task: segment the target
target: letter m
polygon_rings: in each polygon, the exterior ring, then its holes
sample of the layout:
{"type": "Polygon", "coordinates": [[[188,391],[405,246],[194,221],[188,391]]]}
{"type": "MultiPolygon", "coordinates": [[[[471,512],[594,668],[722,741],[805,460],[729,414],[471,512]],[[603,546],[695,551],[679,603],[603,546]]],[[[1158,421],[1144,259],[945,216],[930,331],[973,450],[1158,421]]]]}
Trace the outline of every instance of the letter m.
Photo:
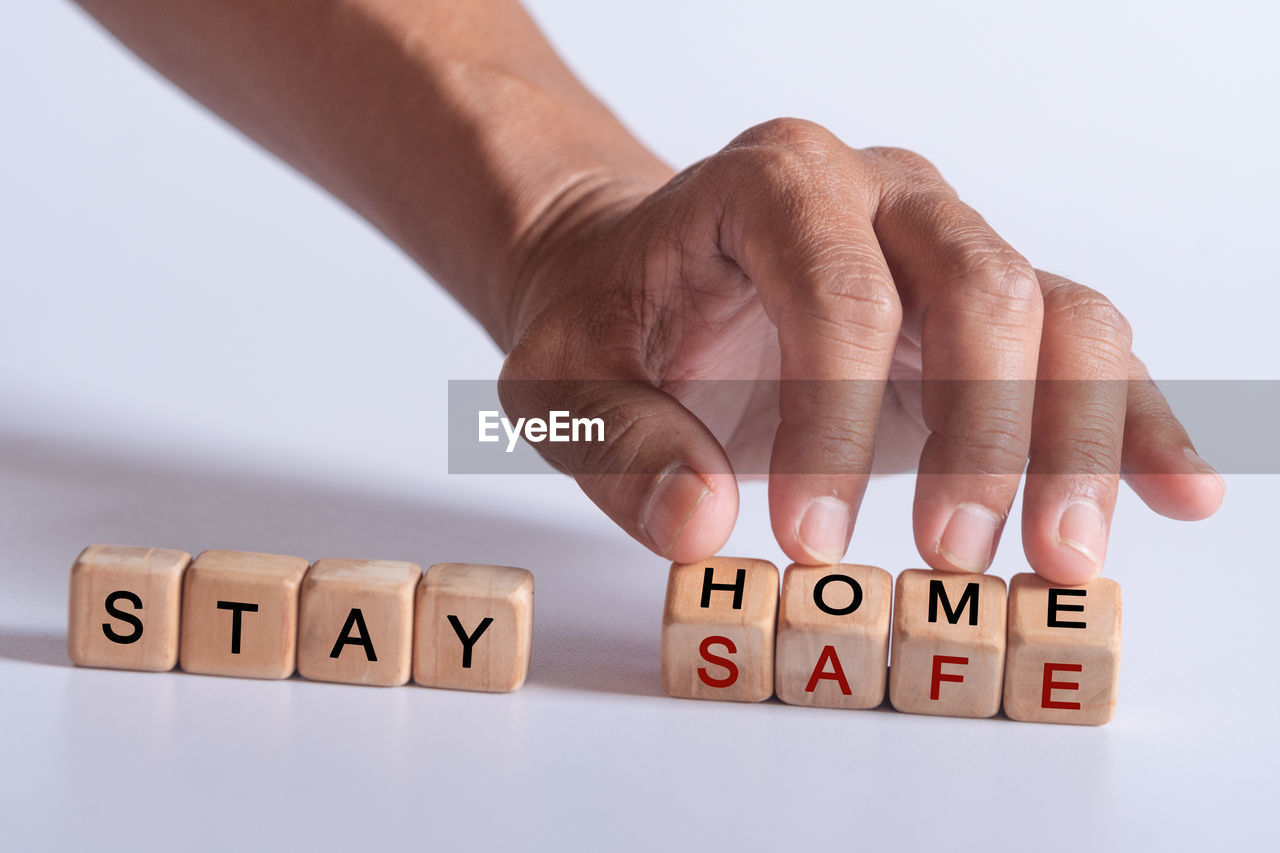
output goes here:
{"type": "Polygon", "coordinates": [[[967,584],[957,606],[953,609],[949,600],[942,579],[930,579],[928,621],[932,623],[937,622],[938,606],[940,601],[946,618],[950,624],[957,624],[961,615],[967,607],[969,611],[968,625],[976,626],[978,618],[979,586],[978,582],[971,582],[967,584]]]}

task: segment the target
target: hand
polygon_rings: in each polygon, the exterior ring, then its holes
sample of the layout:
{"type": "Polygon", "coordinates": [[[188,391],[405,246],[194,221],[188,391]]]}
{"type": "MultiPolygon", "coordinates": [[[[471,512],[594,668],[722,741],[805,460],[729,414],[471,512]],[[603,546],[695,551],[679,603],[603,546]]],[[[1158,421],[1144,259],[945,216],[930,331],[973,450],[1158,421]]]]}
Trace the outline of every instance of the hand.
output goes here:
{"type": "Polygon", "coordinates": [[[1101,293],[1034,268],[966,205],[923,157],[895,148],[850,149],[818,125],[784,118],[756,127],[652,193],[598,186],[533,242],[510,308],[514,340],[499,389],[510,414],[535,417],[556,409],[605,420],[605,443],[536,445],[626,531],[659,554],[680,562],[703,559],[723,546],[738,514],[735,471],[768,471],[773,534],[791,560],[818,564],[838,562],[846,551],[871,467],[919,459],[913,530],[921,557],[936,570],[986,571],[1025,467],[1023,541],[1030,566],[1054,583],[1084,583],[1102,569],[1121,471],[1149,507],[1172,518],[1197,519],[1213,514],[1223,497],[1223,482],[1203,460],[1133,354],[1128,322],[1101,293]]]}

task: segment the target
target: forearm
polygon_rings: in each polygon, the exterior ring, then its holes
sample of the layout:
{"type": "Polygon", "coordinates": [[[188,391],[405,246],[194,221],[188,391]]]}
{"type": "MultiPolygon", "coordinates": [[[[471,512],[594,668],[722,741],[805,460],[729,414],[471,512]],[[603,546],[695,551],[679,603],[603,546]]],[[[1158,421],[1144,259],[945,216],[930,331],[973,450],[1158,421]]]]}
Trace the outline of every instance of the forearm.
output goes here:
{"type": "Polygon", "coordinates": [[[82,6],[147,62],[241,130],[335,194],[389,236],[448,289],[482,323],[505,350],[511,345],[513,287],[540,240],[580,209],[609,204],[621,196],[650,190],[671,175],[668,169],[633,138],[563,65],[518,3],[508,0],[291,0],[79,0],[82,6]]]}

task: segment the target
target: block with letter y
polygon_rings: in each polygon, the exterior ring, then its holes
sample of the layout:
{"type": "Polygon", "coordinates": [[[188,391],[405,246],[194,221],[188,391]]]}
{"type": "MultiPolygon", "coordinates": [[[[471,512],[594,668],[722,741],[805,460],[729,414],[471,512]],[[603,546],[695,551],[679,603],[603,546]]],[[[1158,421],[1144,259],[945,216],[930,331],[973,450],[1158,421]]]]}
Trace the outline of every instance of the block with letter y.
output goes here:
{"type": "Polygon", "coordinates": [[[514,567],[440,562],[428,569],[417,586],[412,680],[423,686],[490,692],[511,692],[522,686],[529,670],[533,623],[534,576],[526,570],[514,567]]]}
{"type": "Polygon", "coordinates": [[[905,570],[899,575],[896,586],[890,673],[890,703],[903,712],[952,716],[991,717],[1000,710],[1006,647],[1006,588],[1003,580],[992,576],[924,570],[905,570]]]}
{"type": "Polygon", "coordinates": [[[761,560],[718,557],[700,563],[672,565],[669,576],[662,631],[661,668],[663,691],[674,697],[755,702],[770,698],[774,689],[774,651],[779,593],[779,572],[772,563],[761,560]]]}

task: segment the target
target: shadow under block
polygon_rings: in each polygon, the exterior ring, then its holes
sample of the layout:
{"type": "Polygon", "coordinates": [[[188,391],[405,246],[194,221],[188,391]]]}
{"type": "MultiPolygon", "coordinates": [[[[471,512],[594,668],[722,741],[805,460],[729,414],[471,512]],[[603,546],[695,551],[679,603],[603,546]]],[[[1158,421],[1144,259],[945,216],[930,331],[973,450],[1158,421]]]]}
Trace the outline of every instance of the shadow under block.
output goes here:
{"type": "Polygon", "coordinates": [[[193,673],[275,679],[288,678],[295,668],[299,587],[310,563],[304,558],[245,552],[205,551],[194,560],[186,572],[183,593],[180,660],[182,669],[193,673]]]}
{"type": "Polygon", "coordinates": [[[189,553],[167,549],[93,545],[83,550],[72,567],[69,598],[68,655],[76,665],[150,671],[171,670],[178,661],[181,592],[183,575],[191,560],[189,553]]]}
{"type": "Polygon", "coordinates": [[[780,577],[774,564],[761,560],[718,557],[700,563],[672,565],[668,581],[661,640],[661,673],[663,690],[672,697],[752,702],[762,701],[772,696],[774,683],[774,653],[780,577]]]}
{"type": "Polygon", "coordinates": [[[422,686],[492,692],[510,692],[522,687],[528,672],[532,641],[534,582],[531,572],[513,567],[441,562],[429,568],[418,583],[413,661],[413,680],[422,686]]]}
{"type": "Polygon", "coordinates": [[[896,584],[890,676],[890,701],[897,710],[911,713],[988,718],[1000,710],[1006,650],[1006,588],[1004,580],[993,576],[925,570],[907,570],[900,573],[896,584]]]}
{"type": "Polygon", "coordinates": [[[778,698],[789,704],[849,709],[877,708],[883,701],[886,688],[892,589],[891,574],[876,567],[856,565],[805,566],[794,564],[784,572],[777,627],[775,688],[778,698]]]}
{"type": "Polygon", "coordinates": [[[1009,597],[1008,648],[1004,692],[1004,710],[1010,718],[1021,721],[1101,725],[1111,720],[1115,712],[1121,651],[1121,592],[1118,583],[1103,577],[1077,587],[1060,587],[1030,573],[1017,575],[1011,581],[1009,597]]]}
{"type": "Polygon", "coordinates": [[[334,559],[322,559],[312,566],[302,581],[299,604],[297,668],[301,676],[313,680],[384,686],[404,685],[411,675],[413,644],[415,590],[423,574],[420,566],[405,562],[334,559]]]}

